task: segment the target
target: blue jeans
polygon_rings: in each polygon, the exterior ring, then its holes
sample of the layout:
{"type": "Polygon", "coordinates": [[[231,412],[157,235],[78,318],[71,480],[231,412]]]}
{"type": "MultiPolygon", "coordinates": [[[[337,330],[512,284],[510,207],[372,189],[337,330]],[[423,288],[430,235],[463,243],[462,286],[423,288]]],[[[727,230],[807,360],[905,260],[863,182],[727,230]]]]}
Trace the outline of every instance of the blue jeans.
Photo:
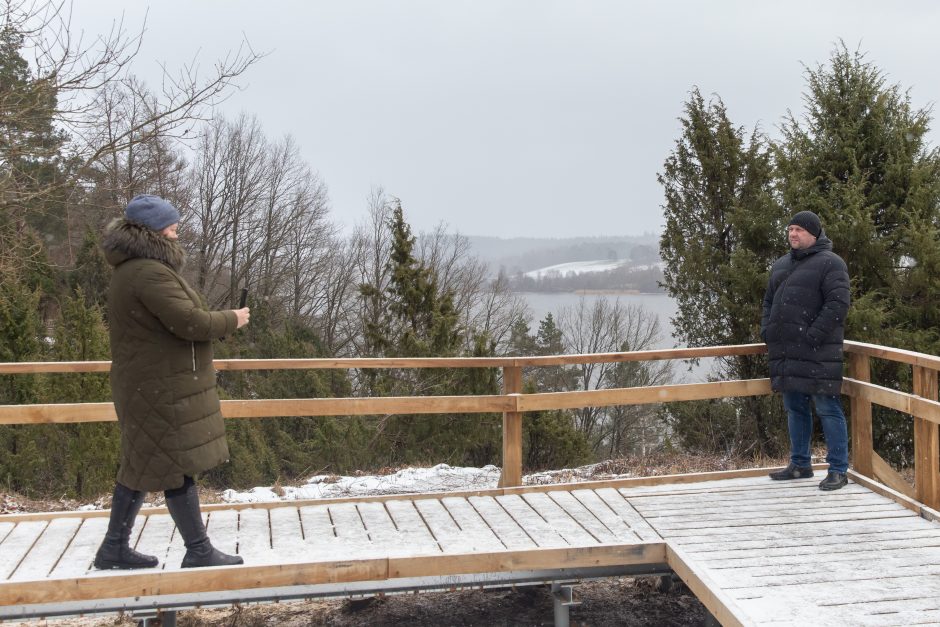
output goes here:
{"type": "Polygon", "coordinates": [[[788,414],[788,425],[791,444],[791,463],[802,468],[811,466],[810,446],[813,428],[813,418],[809,401],[812,400],[821,423],[827,446],[826,460],[830,469],[844,473],[848,467],[848,440],[846,422],[839,396],[818,394],[811,395],[792,391],[783,393],[784,406],[788,414]]]}

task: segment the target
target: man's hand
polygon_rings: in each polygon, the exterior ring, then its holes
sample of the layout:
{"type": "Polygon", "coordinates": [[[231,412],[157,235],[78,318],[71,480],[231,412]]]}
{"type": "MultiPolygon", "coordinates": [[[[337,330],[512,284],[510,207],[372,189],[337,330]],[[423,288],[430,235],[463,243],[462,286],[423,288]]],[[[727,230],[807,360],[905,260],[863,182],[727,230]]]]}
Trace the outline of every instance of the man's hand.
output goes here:
{"type": "Polygon", "coordinates": [[[237,328],[240,328],[244,326],[249,323],[250,315],[250,307],[243,307],[245,308],[237,309],[233,310],[236,315],[237,319],[237,328]]]}

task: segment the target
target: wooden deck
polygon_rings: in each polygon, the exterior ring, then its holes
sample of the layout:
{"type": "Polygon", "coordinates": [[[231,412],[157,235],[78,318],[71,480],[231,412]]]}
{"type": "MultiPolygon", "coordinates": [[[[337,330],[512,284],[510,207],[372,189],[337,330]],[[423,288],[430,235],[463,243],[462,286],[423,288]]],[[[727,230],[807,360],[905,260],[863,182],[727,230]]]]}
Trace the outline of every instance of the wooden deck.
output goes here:
{"type": "Polygon", "coordinates": [[[817,479],[774,483],[760,470],[717,474],[715,481],[702,474],[598,483],[502,489],[464,493],[206,507],[208,530],[219,549],[244,555],[246,566],[183,571],[178,566],[184,549],[166,510],[144,510],[135,530],[137,550],[160,556],[161,565],[153,570],[100,572],[90,566],[107,523],[107,511],[0,516],[0,618],[12,618],[68,610],[114,608],[99,601],[112,598],[130,608],[171,598],[177,604],[241,598],[249,592],[283,590],[265,598],[285,598],[330,592],[340,595],[404,582],[402,587],[427,581],[451,585],[498,585],[508,573],[532,572],[536,579],[572,579],[597,569],[631,566],[653,570],[666,564],[682,577],[718,620],[724,625],[883,625],[940,624],[940,524],[922,516],[924,509],[874,483],[875,491],[855,482],[832,494],[817,490],[817,479]]]}

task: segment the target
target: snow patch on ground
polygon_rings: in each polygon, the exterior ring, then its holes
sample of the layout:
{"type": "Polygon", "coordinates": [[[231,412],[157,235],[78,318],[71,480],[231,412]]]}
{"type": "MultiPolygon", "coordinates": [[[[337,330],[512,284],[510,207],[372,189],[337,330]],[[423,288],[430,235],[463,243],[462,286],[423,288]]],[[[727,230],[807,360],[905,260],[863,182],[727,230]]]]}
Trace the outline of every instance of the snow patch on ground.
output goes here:
{"type": "MultiPolygon", "coordinates": [[[[230,503],[250,503],[399,494],[493,489],[497,487],[501,470],[496,466],[488,465],[481,468],[465,467],[453,467],[446,464],[439,464],[429,468],[406,468],[387,475],[338,476],[334,475],[316,475],[310,478],[301,486],[276,486],[255,487],[246,491],[226,490],[220,494],[222,501],[230,503]]],[[[535,485],[633,476],[629,474],[599,476],[596,472],[597,464],[573,469],[565,469],[528,475],[523,478],[523,485],[535,485]]]]}

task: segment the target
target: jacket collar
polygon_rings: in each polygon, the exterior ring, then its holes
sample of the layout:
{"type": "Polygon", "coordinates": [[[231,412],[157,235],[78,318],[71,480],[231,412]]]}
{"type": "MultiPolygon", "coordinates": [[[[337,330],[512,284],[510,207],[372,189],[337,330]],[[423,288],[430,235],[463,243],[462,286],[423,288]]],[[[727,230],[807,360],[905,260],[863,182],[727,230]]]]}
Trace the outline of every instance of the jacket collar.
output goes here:
{"type": "Polygon", "coordinates": [[[185,264],[186,254],[179,242],[171,240],[148,228],[129,222],[123,218],[117,218],[110,223],[106,229],[101,246],[108,263],[115,267],[128,260],[138,258],[151,259],[164,263],[178,273],[185,264]]]}
{"type": "Polygon", "coordinates": [[[827,236],[824,231],[822,231],[814,244],[808,248],[799,250],[795,249],[791,249],[790,254],[793,260],[800,260],[822,251],[828,250],[832,250],[833,246],[832,242],[827,236]]]}

